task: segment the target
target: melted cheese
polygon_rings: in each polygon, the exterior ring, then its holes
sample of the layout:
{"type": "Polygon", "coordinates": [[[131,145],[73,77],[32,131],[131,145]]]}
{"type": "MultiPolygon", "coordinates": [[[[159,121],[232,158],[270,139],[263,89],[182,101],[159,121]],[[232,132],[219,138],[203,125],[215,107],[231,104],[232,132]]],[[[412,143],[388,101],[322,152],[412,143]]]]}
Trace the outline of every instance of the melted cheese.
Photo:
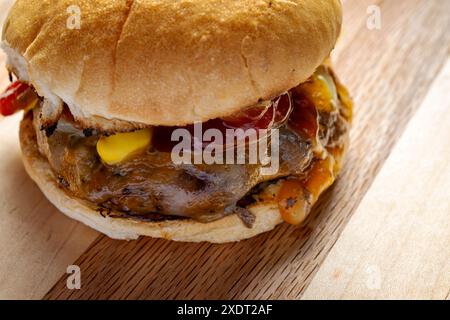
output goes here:
{"type": "Polygon", "coordinates": [[[325,66],[320,66],[309,80],[299,86],[298,90],[310,100],[315,106],[318,111],[332,112],[335,111],[338,105],[338,95],[336,86],[333,79],[325,66]]]}
{"type": "MultiPolygon", "coordinates": [[[[317,136],[313,143],[316,160],[305,179],[287,179],[282,182],[277,196],[278,208],[284,220],[288,223],[296,225],[301,223],[305,219],[312,207],[317,201],[322,193],[333,184],[340,169],[342,155],[344,150],[344,146],[329,148],[322,146],[317,136]]],[[[312,77],[306,82],[295,89],[315,105],[316,110],[328,113],[339,112],[350,123],[352,116],[352,101],[346,89],[337,81],[333,78],[326,66],[320,66],[312,77]]]]}

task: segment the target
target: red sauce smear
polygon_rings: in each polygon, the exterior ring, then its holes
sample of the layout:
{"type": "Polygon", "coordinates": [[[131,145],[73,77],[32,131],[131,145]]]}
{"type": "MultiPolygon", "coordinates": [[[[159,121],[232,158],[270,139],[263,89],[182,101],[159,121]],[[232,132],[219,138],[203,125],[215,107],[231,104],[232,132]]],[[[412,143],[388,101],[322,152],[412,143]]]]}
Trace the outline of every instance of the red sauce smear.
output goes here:
{"type": "MultiPolygon", "coordinates": [[[[252,129],[268,129],[275,128],[285,123],[289,118],[294,108],[290,93],[286,93],[274,99],[266,106],[256,106],[248,108],[232,116],[214,119],[202,123],[202,131],[204,132],[209,129],[219,129],[224,135],[227,129],[241,129],[245,130],[252,129]]],[[[194,124],[180,127],[169,127],[159,126],[154,128],[152,144],[156,151],[169,152],[178,142],[171,141],[172,134],[175,130],[180,128],[188,130],[193,137],[194,135],[194,124]]],[[[203,145],[205,147],[210,143],[208,142],[203,145]]]]}
{"type": "Polygon", "coordinates": [[[294,108],[292,113],[289,118],[288,123],[288,127],[299,135],[307,138],[314,139],[318,131],[318,122],[317,120],[318,116],[317,111],[315,106],[306,96],[301,93],[297,92],[293,92],[293,100],[294,108]]]}
{"type": "Polygon", "coordinates": [[[26,92],[30,88],[28,84],[18,81],[17,81],[8,86],[4,93],[0,97],[0,114],[4,116],[9,116],[23,109],[25,106],[20,100],[20,96],[26,92]]]}

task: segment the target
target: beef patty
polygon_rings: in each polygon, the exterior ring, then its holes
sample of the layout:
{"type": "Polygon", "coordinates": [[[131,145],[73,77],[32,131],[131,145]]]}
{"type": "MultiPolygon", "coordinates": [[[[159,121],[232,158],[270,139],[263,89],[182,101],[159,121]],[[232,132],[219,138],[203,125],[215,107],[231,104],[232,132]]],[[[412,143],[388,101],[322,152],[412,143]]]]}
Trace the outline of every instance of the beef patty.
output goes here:
{"type": "MultiPolygon", "coordinates": [[[[280,169],[276,174],[269,176],[262,175],[260,171],[261,164],[249,164],[177,165],[173,163],[170,152],[148,149],[117,165],[108,165],[101,161],[96,151],[96,145],[100,135],[78,128],[75,123],[61,119],[52,130],[44,130],[40,124],[39,107],[34,112],[34,122],[40,152],[47,158],[61,187],[72,196],[88,201],[106,210],[114,211],[116,217],[131,217],[144,220],[149,214],[190,218],[202,222],[210,222],[229,214],[241,212],[240,200],[256,191],[261,183],[271,181],[290,176],[305,177],[314,160],[321,156],[317,151],[318,144],[324,149],[338,146],[343,143],[342,138],[347,130],[347,122],[343,114],[344,109],[341,101],[334,110],[325,111],[313,110],[316,116],[312,120],[311,126],[317,127],[317,134],[313,136],[306,135],[286,123],[281,126],[279,131],[280,169]]],[[[293,100],[295,104],[300,102],[298,95],[293,100]]]]}

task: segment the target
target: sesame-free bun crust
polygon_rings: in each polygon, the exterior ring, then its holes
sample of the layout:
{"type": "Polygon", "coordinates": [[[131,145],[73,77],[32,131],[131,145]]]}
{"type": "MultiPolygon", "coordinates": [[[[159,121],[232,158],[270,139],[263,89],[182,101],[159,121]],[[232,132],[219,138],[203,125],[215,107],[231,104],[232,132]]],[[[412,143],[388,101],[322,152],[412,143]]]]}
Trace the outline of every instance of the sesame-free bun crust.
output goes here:
{"type": "Polygon", "coordinates": [[[31,82],[40,94],[55,102],[58,98],[67,103],[74,115],[79,118],[101,117],[153,125],[182,125],[229,115],[262,99],[269,99],[305,81],[328,56],[335,44],[341,25],[341,6],[338,0],[245,0],[235,1],[213,0],[158,0],[17,0],[4,26],[2,44],[9,56],[8,67],[25,80],[31,82]],[[66,27],[76,25],[77,5],[80,10],[80,30],[66,27]]]}

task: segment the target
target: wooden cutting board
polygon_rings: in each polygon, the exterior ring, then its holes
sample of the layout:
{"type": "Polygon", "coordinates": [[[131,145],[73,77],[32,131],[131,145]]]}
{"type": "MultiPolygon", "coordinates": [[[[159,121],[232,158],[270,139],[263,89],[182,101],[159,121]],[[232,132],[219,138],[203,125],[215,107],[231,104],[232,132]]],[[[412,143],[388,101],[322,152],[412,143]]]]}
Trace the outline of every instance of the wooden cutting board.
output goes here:
{"type": "MultiPolygon", "coordinates": [[[[350,89],[356,104],[349,154],[341,179],[325,194],[303,227],[280,226],[273,231],[249,240],[226,245],[186,244],[145,238],[129,242],[111,240],[86,227],[63,216],[45,199],[27,176],[21,163],[17,133],[20,114],[0,121],[0,299],[20,298],[45,299],[160,299],[179,298],[238,299],[395,298],[450,299],[450,109],[450,0],[353,0],[344,2],[345,18],[343,34],[334,53],[334,59],[337,73],[350,89]],[[81,268],[81,290],[69,290],[66,285],[67,267],[74,264],[81,268]],[[381,11],[381,29],[370,30],[366,23],[378,7],[381,11]]],[[[8,82],[6,74],[1,67],[0,84],[4,88],[8,82]]],[[[0,3],[0,12],[4,13],[8,0],[0,3]]]]}

